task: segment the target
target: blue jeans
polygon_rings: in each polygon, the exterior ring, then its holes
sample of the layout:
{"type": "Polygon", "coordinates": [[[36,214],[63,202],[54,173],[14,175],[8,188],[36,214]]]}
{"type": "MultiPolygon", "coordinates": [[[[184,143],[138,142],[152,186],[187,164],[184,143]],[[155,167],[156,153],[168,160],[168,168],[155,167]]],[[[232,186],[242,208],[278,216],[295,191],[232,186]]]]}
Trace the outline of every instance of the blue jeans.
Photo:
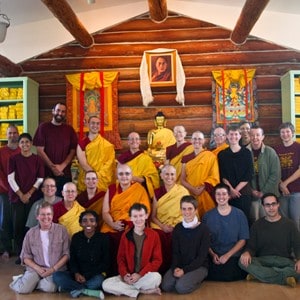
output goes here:
{"type": "Polygon", "coordinates": [[[53,274],[53,280],[58,287],[60,287],[61,292],[69,292],[74,290],[87,289],[99,290],[102,289],[102,282],[104,281],[105,277],[102,275],[96,275],[92,277],[84,283],[81,284],[74,279],[70,272],[66,271],[58,271],[53,274]]]}
{"type": "Polygon", "coordinates": [[[293,193],[287,196],[281,196],[279,200],[280,200],[280,210],[283,216],[284,216],[291,219],[295,222],[298,229],[300,232],[300,193],[293,193]]]}

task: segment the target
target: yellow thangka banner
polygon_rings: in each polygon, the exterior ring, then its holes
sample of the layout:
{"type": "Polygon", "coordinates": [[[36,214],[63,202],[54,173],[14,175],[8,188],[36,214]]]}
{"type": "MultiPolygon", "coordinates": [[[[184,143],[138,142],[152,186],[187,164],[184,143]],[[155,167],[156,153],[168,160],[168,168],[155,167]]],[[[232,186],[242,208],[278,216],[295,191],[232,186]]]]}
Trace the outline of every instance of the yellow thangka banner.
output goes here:
{"type": "Polygon", "coordinates": [[[213,91],[213,105],[215,116],[215,123],[218,125],[225,125],[228,123],[238,123],[243,120],[254,122],[257,118],[257,111],[255,99],[253,80],[255,73],[255,69],[240,69],[238,70],[227,70],[213,71],[212,73],[215,81],[213,91]]]}

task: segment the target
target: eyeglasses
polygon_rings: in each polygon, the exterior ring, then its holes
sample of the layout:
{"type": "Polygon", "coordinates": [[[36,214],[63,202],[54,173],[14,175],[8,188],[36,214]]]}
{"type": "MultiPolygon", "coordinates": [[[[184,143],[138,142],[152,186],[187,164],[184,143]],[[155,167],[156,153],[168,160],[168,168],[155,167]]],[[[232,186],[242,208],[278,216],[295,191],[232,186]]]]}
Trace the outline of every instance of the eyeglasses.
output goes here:
{"type": "Polygon", "coordinates": [[[278,204],[278,202],[274,202],[270,203],[267,203],[263,204],[264,206],[268,208],[277,206],[278,204]]]}
{"type": "Polygon", "coordinates": [[[221,137],[225,136],[225,134],[214,134],[214,137],[221,137]]]}
{"type": "Polygon", "coordinates": [[[120,176],[124,176],[122,175],[128,176],[132,174],[129,172],[119,172],[118,175],[120,176]]]}
{"type": "Polygon", "coordinates": [[[73,193],[73,194],[77,192],[76,190],[66,190],[62,192],[69,194],[73,193]]]}

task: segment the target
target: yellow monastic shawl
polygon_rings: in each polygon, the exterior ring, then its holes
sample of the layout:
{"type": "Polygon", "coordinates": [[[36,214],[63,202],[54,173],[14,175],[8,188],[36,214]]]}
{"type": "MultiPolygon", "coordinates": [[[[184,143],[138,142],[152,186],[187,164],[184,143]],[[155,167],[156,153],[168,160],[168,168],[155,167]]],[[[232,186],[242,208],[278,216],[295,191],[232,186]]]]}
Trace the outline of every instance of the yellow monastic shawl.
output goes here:
{"type": "MultiPolygon", "coordinates": [[[[180,201],[183,196],[189,195],[189,191],[184,187],[176,183],[169,191],[158,200],[157,205],[157,211],[156,215],[160,222],[164,224],[174,226],[178,223],[182,221],[182,216],[180,208],[180,201]]],[[[160,227],[156,224],[151,221],[151,227],[153,228],[160,229],[160,227]]]]}
{"type": "Polygon", "coordinates": [[[219,152],[229,147],[229,145],[225,143],[220,146],[216,148],[211,151],[213,153],[217,156],[219,152]]]}
{"type": "Polygon", "coordinates": [[[183,156],[187,155],[193,152],[194,150],[193,145],[190,145],[184,149],[181,153],[174,157],[169,161],[169,164],[173,165],[175,167],[176,171],[176,182],[179,183],[180,183],[181,171],[182,165],[181,161],[183,156]]]}
{"type": "Polygon", "coordinates": [[[66,227],[68,233],[71,238],[76,232],[83,230],[82,229],[79,223],[79,217],[82,212],[85,211],[85,207],[84,209],[77,201],[74,201],[74,204],[72,208],[58,219],[59,223],[60,224],[66,227]]]}
{"type": "Polygon", "coordinates": [[[133,175],[139,177],[139,176],[143,176],[145,178],[147,187],[149,194],[150,197],[152,198],[154,194],[154,190],[160,186],[160,181],[158,172],[151,158],[148,154],[144,153],[142,153],[127,163],[126,163],[132,170],[133,175]]]}
{"type": "MultiPolygon", "coordinates": [[[[185,167],[186,173],[186,178],[189,183],[193,186],[199,186],[208,183],[214,187],[215,185],[219,183],[219,170],[218,163],[216,155],[209,151],[205,150],[198,154],[195,158],[187,162],[185,167]]],[[[204,213],[211,209],[215,207],[215,203],[208,192],[205,189],[199,196],[195,196],[198,200],[198,211],[200,219],[204,214],[204,213]]]]}
{"type": "MultiPolygon", "coordinates": [[[[97,174],[98,178],[98,183],[97,188],[101,191],[106,191],[109,185],[115,181],[115,169],[116,165],[115,160],[115,153],[114,146],[99,134],[96,138],[87,145],[85,149],[85,152],[88,164],[90,165],[97,174]]],[[[78,189],[80,192],[86,189],[84,182],[85,175],[85,171],[79,166],[78,189]]]]}
{"type": "MultiPolygon", "coordinates": [[[[118,194],[118,185],[116,193],[113,197],[110,204],[110,214],[113,220],[115,221],[119,220],[130,221],[129,212],[130,207],[135,203],[143,203],[147,208],[149,216],[150,214],[150,203],[149,198],[145,189],[141,184],[137,183],[133,183],[128,189],[118,194]]],[[[112,228],[104,222],[101,229],[101,232],[118,232],[112,228]]]]}

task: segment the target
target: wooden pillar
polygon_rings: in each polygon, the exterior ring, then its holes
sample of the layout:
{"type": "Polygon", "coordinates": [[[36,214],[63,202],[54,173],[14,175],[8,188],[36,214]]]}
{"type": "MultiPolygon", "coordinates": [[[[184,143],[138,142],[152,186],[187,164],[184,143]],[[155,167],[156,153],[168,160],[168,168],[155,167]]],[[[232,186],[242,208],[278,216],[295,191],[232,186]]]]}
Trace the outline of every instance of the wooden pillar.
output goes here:
{"type": "Polygon", "coordinates": [[[239,45],[245,43],[246,40],[248,36],[258,19],[265,8],[269,1],[270,0],[247,0],[243,8],[235,27],[231,34],[231,40],[234,44],[238,44],[239,45]]]}
{"type": "Polygon", "coordinates": [[[41,0],[62,24],[80,44],[83,47],[87,48],[92,46],[94,42],[93,38],[88,32],[77,17],[73,10],[66,0],[41,0]]]}
{"type": "Polygon", "coordinates": [[[168,15],[167,6],[167,0],[148,0],[149,10],[150,18],[153,22],[158,23],[164,22],[168,15]]]}

